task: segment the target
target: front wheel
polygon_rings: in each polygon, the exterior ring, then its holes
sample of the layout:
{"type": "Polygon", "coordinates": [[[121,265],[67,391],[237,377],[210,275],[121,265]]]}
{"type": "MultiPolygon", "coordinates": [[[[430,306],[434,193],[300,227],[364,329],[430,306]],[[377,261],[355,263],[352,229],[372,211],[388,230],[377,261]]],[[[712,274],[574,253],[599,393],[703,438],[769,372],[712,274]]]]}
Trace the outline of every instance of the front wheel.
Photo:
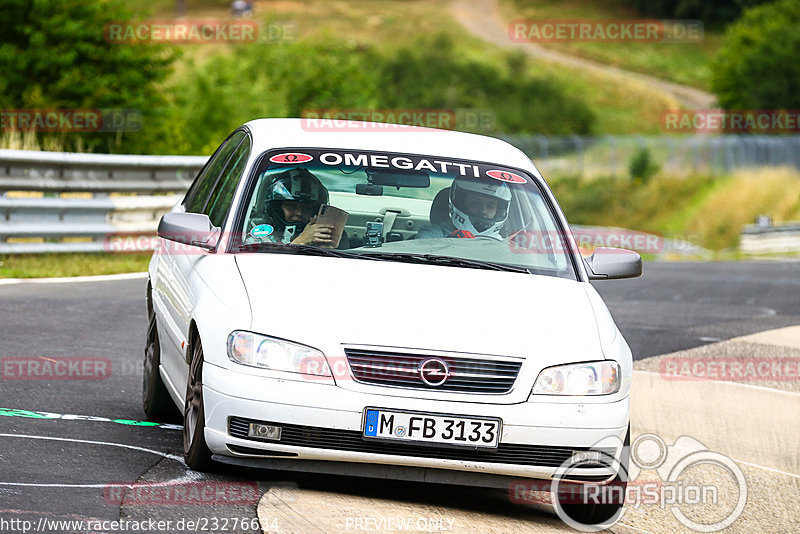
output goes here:
{"type": "Polygon", "coordinates": [[[155,312],[152,305],[151,296],[148,290],[148,326],[143,366],[142,405],[147,418],[158,421],[167,419],[171,416],[177,415],[177,408],[173,402],[162,379],[159,371],[161,354],[155,312]]]}
{"type": "Polygon", "coordinates": [[[193,345],[193,353],[187,383],[187,390],[185,398],[183,433],[183,449],[185,462],[189,468],[198,471],[208,471],[212,467],[211,452],[208,448],[204,438],[205,419],[203,397],[202,373],[204,357],[201,343],[198,336],[193,345]]]}
{"type": "MultiPolygon", "coordinates": [[[[608,528],[620,518],[623,511],[625,497],[628,480],[628,474],[630,451],[630,424],[623,445],[619,462],[619,472],[611,482],[602,486],[596,486],[593,491],[588,492],[593,498],[585,498],[583,491],[577,493],[581,497],[578,503],[573,499],[568,499],[564,502],[559,501],[558,506],[563,514],[562,519],[573,527],[581,530],[594,532],[608,528]]],[[[560,499],[559,495],[553,498],[560,499]]]]}

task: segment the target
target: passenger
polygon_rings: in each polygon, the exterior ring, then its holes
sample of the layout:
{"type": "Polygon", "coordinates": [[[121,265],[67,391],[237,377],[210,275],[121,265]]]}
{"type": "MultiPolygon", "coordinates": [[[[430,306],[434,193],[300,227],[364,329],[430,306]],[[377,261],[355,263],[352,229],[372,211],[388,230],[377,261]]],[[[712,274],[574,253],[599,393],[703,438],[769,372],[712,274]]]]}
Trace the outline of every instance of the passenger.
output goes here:
{"type": "Polygon", "coordinates": [[[448,202],[449,220],[440,225],[435,223],[421,227],[415,239],[428,238],[442,238],[446,237],[469,238],[480,236],[502,239],[500,231],[507,219],[511,197],[511,191],[507,185],[499,182],[495,183],[463,177],[458,177],[451,183],[448,202]]]}
{"type": "Polygon", "coordinates": [[[250,231],[247,242],[268,242],[288,244],[302,244],[328,247],[332,245],[332,236],[333,224],[316,224],[316,216],[321,205],[328,203],[329,196],[327,190],[317,177],[305,168],[294,168],[276,175],[265,193],[266,212],[269,223],[257,226],[250,231]]]}

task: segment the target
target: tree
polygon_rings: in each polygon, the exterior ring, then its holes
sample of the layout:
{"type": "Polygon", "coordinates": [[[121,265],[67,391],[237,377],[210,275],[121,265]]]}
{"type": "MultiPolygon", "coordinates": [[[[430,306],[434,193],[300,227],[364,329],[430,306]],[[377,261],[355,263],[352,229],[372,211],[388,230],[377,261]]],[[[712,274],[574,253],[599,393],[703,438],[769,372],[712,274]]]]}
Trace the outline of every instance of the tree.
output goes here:
{"type": "MultiPolygon", "coordinates": [[[[127,22],[133,19],[123,0],[0,0],[0,73],[0,106],[7,108],[125,108],[142,111],[144,128],[139,133],[123,135],[128,149],[151,143],[165,127],[162,108],[167,101],[161,84],[169,74],[176,53],[164,45],[140,44],[131,45],[108,42],[103,31],[109,21],[127,22]]],[[[96,149],[120,145],[120,136],[115,134],[93,134],[81,137],[71,133],[65,137],[67,148],[79,144],[96,149]]]]}
{"type": "Polygon", "coordinates": [[[718,97],[719,104],[726,109],[800,109],[800,16],[800,3],[795,0],[780,0],[774,3],[748,9],[739,20],[728,28],[723,44],[712,66],[712,89],[718,97]]]}
{"type": "Polygon", "coordinates": [[[639,13],[648,16],[671,19],[698,19],[711,28],[725,25],[736,19],[744,9],[767,2],[772,0],[625,0],[628,4],[633,6],[639,13]]]}
{"type": "Polygon", "coordinates": [[[628,167],[631,178],[639,183],[643,184],[648,182],[652,176],[656,174],[660,170],[658,165],[652,159],[651,153],[649,149],[645,147],[641,147],[632,157],[628,167]]]}
{"type": "Polygon", "coordinates": [[[301,41],[263,47],[255,46],[241,47],[232,54],[216,56],[197,68],[188,70],[184,91],[178,96],[187,103],[178,107],[185,134],[187,151],[205,153],[214,149],[227,134],[241,122],[260,117],[302,116],[305,111],[332,110],[466,110],[461,122],[432,125],[491,134],[501,133],[514,134],[539,133],[547,134],[590,133],[596,116],[579,96],[569,95],[561,83],[536,74],[525,55],[508,54],[505,61],[484,61],[466,57],[456,41],[445,35],[434,35],[419,39],[396,50],[382,51],[370,46],[333,40],[301,41]]]}

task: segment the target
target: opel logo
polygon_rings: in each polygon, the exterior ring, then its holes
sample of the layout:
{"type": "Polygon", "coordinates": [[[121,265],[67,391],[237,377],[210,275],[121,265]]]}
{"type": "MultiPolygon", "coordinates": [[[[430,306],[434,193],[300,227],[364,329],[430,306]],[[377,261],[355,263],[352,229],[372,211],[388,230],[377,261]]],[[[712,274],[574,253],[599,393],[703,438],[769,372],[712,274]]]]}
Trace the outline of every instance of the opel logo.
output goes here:
{"type": "Polygon", "coordinates": [[[422,381],[429,386],[440,386],[446,381],[450,374],[449,368],[446,362],[438,358],[429,358],[421,363],[419,367],[419,374],[422,381]]]}

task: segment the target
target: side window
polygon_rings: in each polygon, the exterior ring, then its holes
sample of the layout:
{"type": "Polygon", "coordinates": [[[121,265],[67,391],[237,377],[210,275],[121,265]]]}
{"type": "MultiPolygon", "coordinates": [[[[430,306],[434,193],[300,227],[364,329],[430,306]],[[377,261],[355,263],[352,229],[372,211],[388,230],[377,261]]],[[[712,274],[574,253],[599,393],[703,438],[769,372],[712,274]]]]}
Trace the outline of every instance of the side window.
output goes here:
{"type": "Polygon", "coordinates": [[[214,190],[211,194],[206,210],[213,225],[219,227],[221,227],[230,208],[234,193],[239,183],[250,154],[250,141],[248,137],[241,144],[231,157],[228,165],[222,173],[214,190]]]}
{"type": "Polygon", "coordinates": [[[198,177],[193,185],[184,202],[185,208],[187,212],[196,213],[205,213],[205,209],[210,195],[216,184],[221,171],[223,170],[232,153],[240,143],[246,134],[240,131],[234,134],[220,147],[211,160],[206,166],[198,177]]]}

